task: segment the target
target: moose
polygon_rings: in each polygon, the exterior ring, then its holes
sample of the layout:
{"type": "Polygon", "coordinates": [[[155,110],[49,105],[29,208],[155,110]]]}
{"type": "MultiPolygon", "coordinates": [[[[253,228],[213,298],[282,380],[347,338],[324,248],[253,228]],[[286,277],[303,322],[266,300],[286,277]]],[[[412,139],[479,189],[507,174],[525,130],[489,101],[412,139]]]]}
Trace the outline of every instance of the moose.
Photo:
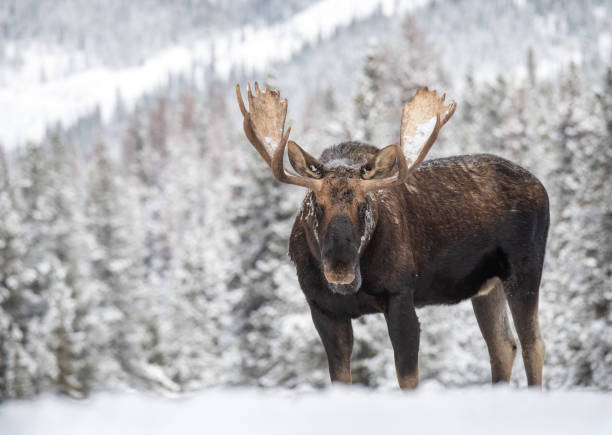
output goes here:
{"type": "Polygon", "coordinates": [[[432,90],[422,89],[403,107],[399,143],[380,148],[368,144],[351,141],[328,147],[317,160],[289,138],[291,128],[284,128],[288,102],[275,90],[261,90],[255,82],[254,93],[248,85],[248,111],[237,84],[236,94],[246,137],[269,166],[278,181],[307,188],[308,192],[293,225],[289,246],[290,256],[296,267],[299,283],[310,308],[312,319],[326,351],[331,382],[351,383],[350,363],[353,343],[352,319],[371,313],[384,313],[394,354],[396,372],[400,389],[412,389],[418,386],[418,358],[420,327],[415,308],[433,304],[454,304],[470,298],[476,318],[488,349],[493,383],[509,381],[517,347],[507,316],[506,303],[509,307],[520,343],[528,385],[541,386],[545,349],[538,323],[538,297],[549,223],[549,204],[546,190],[534,175],[508,160],[489,154],[466,155],[424,161],[440,130],[456,111],[455,101],[448,104],[432,90]],[[288,144],[288,159],[295,172],[285,169],[283,159],[288,144]]]}

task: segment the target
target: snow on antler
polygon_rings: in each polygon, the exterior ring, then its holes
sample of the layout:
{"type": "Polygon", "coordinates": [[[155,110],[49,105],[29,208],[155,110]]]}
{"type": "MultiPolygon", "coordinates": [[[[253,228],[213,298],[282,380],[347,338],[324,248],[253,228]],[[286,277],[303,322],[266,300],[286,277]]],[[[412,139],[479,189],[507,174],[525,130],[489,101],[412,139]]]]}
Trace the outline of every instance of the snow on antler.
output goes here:
{"type": "Polygon", "coordinates": [[[447,105],[444,104],[445,94],[438,98],[436,90],[431,91],[426,88],[418,91],[413,99],[404,106],[402,114],[401,128],[400,145],[409,164],[412,168],[417,165],[423,160],[429,149],[434,142],[440,129],[450,118],[456,109],[456,105],[454,101],[447,105]]]}

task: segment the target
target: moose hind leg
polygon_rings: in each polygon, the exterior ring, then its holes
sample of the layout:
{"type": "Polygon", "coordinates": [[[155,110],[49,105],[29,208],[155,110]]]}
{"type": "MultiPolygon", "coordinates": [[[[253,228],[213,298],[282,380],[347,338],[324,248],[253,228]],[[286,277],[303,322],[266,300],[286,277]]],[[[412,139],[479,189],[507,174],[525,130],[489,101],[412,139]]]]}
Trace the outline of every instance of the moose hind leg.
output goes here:
{"type": "Polygon", "coordinates": [[[507,290],[507,296],[515,327],[520,341],[525,369],[529,386],[542,386],[542,371],[545,355],[545,346],[541,336],[538,317],[538,296],[539,280],[540,273],[533,275],[526,279],[518,280],[514,280],[507,290]]]}
{"type": "Polygon", "coordinates": [[[510,328],[506,306],[506,301],[501,282],[496,278],[484,284],[477,296],[472,298],[473,309],[480,329],[487,346],[490,358],[492,382],[508,382],[511,376],[513,364],[517,349],[517,345],[510,328]]]}

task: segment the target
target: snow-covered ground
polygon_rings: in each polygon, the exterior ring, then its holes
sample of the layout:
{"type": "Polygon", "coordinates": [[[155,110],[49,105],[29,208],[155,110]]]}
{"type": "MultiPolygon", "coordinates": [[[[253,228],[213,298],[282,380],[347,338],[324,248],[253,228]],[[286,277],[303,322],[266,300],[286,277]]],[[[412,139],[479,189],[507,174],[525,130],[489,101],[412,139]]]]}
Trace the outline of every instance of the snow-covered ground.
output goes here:
{"type": "Polygon", "coordinates": [[[135,394],[97,394],[83,402],[48,395],[33,401],[12,401],[0,406],[0,433],[9,435],[131,434],[250,434],[366,434],[385,433],[442,434],[557,434],[612,434],[612,395],[603,393],[558,391],[541,393],[534,391],[487,387],[449,390],[426,386],[415,392],[388,391],[384,392],[353,388],[334,388],[321,392],[293,392],[285,390],[212,390],[189,396],[166,398],[135,394]]]}

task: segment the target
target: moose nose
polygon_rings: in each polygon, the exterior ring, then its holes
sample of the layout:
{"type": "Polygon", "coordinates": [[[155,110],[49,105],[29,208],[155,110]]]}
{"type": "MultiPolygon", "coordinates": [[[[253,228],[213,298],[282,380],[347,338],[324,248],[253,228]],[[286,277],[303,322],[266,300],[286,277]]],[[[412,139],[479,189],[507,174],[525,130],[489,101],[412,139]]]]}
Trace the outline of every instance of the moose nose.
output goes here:
{"type": "Polygon", "coordinates": [[[326,279],[329,283],[336,284],[341,284],[345,285],[353,283],[355,280],[355,276],[354,267],[346,265],[341,265],[329,266],[327,262],[324,265],[324,275],[326,279]]]}
{"type": "Polygon", "coordinates": [[[325,275],[334,276],[333,281],[340,282],[348,280],[349,278],[354,279],[354,268],[357,262],[358,253],[356,239],[356,235],[351,221],[347,215],[335,215],[329,222],[324,239],[322,253],[324,263],[325,275]],[[342,275],[343,277],[337,276],[342,275]]]}

